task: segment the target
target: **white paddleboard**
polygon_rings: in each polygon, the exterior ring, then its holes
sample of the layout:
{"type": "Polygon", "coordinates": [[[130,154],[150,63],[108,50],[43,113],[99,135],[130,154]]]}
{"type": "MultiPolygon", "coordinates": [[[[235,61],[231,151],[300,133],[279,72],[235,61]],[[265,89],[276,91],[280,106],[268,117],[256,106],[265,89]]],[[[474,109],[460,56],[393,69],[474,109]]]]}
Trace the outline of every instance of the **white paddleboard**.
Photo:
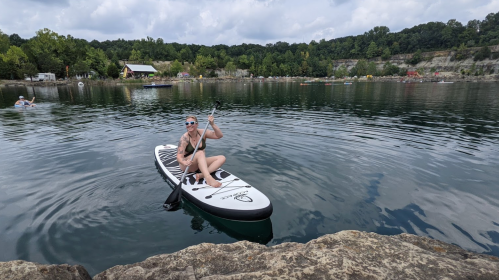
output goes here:
{"type": "MultiPolygon", "coordinates": [[[[241,179],[223,169],[219,169],[211,175],[217,180],[221,182],[222,186],[217,189],[205,184],[205,180],[201,179],[197,184],[195,181],[195,173],[193,172],[186,174],[182,187],[182,196],[201,209],[213,215],[230,220],[249,221],[257,221],[269,218],[273,211],[272,205],[269,199],[261,192],[241,179]]],[[[158,168],[174,186],[178,185],[183,174],[176,159],[177,153],[177,145],[164,145],[156,146],[155,151],[155,157],[158,168]]]]}

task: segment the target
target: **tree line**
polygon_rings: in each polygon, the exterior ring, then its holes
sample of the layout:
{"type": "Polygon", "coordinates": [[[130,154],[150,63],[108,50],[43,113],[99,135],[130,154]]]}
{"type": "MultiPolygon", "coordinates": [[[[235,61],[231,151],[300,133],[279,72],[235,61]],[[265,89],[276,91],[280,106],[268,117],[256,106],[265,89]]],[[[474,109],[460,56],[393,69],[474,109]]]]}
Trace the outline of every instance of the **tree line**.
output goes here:
{"type": "Polygon", "coordinates": [[[37,31],[35,36],[26,40],[16,34],[6,35],[0,29],[0,79],[17,79],[33,76],[40,72],[54,72],[58,78],[85,74],[93,72],[95,76],[117,78],[121,68],[119,60],[151,65],[153,61],[173,61],[168,68],[160,69],[160,75],[173,76],[182,71],[186,71],[193,75],[217,76],[213,70],[220,69],[232,72],[236,69],[246,69],[255,76],[294,76],[323,77],[332,75],[343,76],[367,73],[373,75],[391,75],[401,71],[397,67],[387,62],[381,72],[368,60],[377,57],[387,60],[393,55],[411,53],[415,54],[407,62],[414,65],[423,60],[421,53],[426,51],[451,50],[457,51],[454,59],[465,59],[472,56],[477,60],[493,57],[497,58],[497,54],[492,54],[487,46],[499,44],[499,13],[489,13],[484,20],[471,20],[465,25],[453,19],[446,22],[431,22],[404,29],[399,32],[391,32],[387,26],[378,26],[360,35],[327,40],[313,41],[309,43],[294,43],[278,42],[264,46],[256,44],[226,45],[207,46],[192,44],[167,43],[161,38],[156,39],[149,37],[139,40],[108,40],[100,42],[96,40],[90,41],[76,38],[70,35],[64,36],[46,28],[37,31]],[[359,59],[357,65],[347,73],[345,68],[335,66],[335,61],[341,59],[359,59]],[[478,52],[473,53],[468,50],[473,47],[481,47],[478,52]]]}

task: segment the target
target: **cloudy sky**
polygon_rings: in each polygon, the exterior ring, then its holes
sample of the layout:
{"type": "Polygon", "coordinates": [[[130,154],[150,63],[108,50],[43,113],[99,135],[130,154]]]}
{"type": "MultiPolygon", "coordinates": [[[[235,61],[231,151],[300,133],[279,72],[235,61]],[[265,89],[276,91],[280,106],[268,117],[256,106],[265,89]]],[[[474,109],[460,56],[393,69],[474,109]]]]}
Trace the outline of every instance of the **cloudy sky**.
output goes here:
{"type": "Polygon", "coordinates": [[[166,42],[173,42],[211,46],[216,44],[237,45],[244,43],[265,44],[278,42],[299,43],[303,42],[308,43],[312,40],[329,39],[362,34],[376,26],[387,26],[393,32],[397,32],[405,28],[432,21],[446,22],[453,18],[465,25],[469,20],[476,19],[483,20],[487,14],[499,12],[499,0],[376,0],[372,1],[358,0],[316,0],[312,1],[294,0],[132,0],[0,0],[0,31],[9,35],[16,33],[26,39],[32,38],[37,30],[47,28],[61,35],[70,35],[90,41],[95,39],[101,41],[123,38],[129,40],[150,37],[155,39],[162,38],[166,42]]]}

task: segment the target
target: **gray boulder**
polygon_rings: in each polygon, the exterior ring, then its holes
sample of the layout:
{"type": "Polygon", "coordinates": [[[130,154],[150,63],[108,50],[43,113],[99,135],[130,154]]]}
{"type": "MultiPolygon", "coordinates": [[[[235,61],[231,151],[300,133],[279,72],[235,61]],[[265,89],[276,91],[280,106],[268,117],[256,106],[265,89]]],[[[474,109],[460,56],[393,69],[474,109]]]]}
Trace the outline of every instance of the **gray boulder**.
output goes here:
{"type": "Polygon", "coordinates": [[[4,262],[0,262],[0,279],[19,280],[90,280],[92,279],[84,267],[80,265],[69,265],[65,264],[59,265],[44,265],[36,263],[19,260],[4,262]]]}
{"type": "Polygon", "coordinates": [[[428,238],[407,234],[402,234],[395,236],[386,236],[373,233],[354,231],[343,231],[335,234],[326,235],[305,244],[295,243],[284,243],[270,247],[245,241],[228,244],[199,244],[171,254],[156,255],[136,264],[115,266],[95,276],[93,280],[184,279],[195,280],[238,279],[407,279],[499,279],[499,258],[492,256],[466,251],[456,246],[428,238]]]}

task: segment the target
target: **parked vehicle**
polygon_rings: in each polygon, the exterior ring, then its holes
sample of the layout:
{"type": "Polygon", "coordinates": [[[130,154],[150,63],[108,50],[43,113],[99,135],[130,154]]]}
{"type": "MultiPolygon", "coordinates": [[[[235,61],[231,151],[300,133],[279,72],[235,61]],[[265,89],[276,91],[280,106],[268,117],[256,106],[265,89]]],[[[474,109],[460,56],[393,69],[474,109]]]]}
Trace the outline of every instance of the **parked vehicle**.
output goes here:
{"type": "Polygon", "coordinates": [[[32,77],[26,77],[25,80],[40,81],[55,81],[56,79],[55,74],[53,73],[38,73],[38,74],[32,77]]]}
{"type": "Polygon", "coordinates": [[[39,81],[54,81],[56,80],[55,75],[54,73],[39,73],[38,75],[39,81]]]}

